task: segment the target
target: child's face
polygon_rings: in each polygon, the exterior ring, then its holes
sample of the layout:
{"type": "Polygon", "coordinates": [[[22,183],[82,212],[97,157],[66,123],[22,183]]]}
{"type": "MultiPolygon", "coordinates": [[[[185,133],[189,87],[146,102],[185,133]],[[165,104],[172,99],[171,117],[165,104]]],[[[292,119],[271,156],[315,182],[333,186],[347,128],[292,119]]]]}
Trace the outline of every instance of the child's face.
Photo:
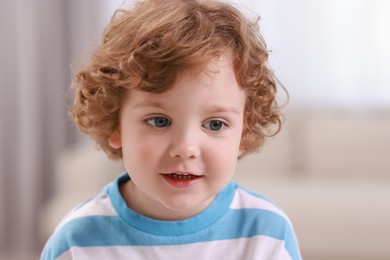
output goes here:
{"type": "Polygon", "coordinates": [[[122,147],[125,166],[132,180],[122,187],[122,193],[129,206],[140,213],[153,218],[171,220],[176,220],[190,217],[199,213],[211,203],[218,192],[222,190],[232,178],[236,167],[237,159],[241,152],[240,144],[243,127],[243,117],[245,102],[245,93],[238,86],[229,56],[223,56],[207,65],[213,72],[203,72],[196,75],[189,73],[180,74],[173,88],[166,92],[157,94],[131,90],[125,99],[120,116],[120,129],[109,140],[111,146],[118,148],[122,147]]]}

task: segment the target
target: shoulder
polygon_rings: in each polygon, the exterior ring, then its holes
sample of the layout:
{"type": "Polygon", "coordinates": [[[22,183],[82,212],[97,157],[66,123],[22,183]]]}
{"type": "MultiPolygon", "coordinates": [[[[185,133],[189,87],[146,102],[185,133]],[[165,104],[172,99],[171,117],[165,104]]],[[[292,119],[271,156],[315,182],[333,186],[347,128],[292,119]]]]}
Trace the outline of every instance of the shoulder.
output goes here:
{"type": "Polygon", "coordinates": [[[111,203],[110,197],[105,188],[103,191],[91,199],[76,207],[64,217],[46,244],[41,256],[41,259],[55,259],[70,248],[74,246],[81,246],[86,245],[96,238],[95,230],[102,230],[101,227],[107,225],[117,218],[117,214],[111,203]]]}
{"type": "Polygon", "coordinates": [[[265,234],[272,236],[279,239],[284,239],[283,234],[284,236],[285,231],[291,229],[291,221],[281,208],[275,204],[272,200],[265,196],[247,189],[237,184],[236,187],[234,197],[230,207],[231,214],[239,218],[241,223],[245,225],[256,226],[258,234],[264,235],[265,234]]]}
{"type": "Polygon", "coordinates": [[[266,196],[247,189],[235,183],[236,187],[234,197],[229,210],[231,218],[239,224],[241,232],[245,232],[244,237],[267,237],[271,239],[275,239],[279,241],[283,241],[284,247],[293,259],[300,259],[298,245],[293,227],[289,218],[282,209],[266,196]]]}
{"type": "Polygon", "coordinates": [[[250,190],[238,184],[235,184],[235,188],[236,186],[234,197],[230,207],[232,209],[256,209],[269,211],[281,216],[287,220],[285,221],[289,221],[288,217],[283,211],[276,203],[266,196],[256,192],[250,190]]]}

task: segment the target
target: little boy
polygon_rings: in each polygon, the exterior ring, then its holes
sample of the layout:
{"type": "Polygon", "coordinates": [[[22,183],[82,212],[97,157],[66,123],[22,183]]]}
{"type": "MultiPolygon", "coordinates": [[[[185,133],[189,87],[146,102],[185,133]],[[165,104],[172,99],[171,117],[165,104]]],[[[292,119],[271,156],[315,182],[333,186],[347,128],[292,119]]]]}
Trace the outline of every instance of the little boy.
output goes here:
{"type": "Polygon", "coordinates": [[[101,193],[70,212],[60,224],[45,246],[41,259],[301,259],[294,232],[288,219],[280,209],[267,199],[231,182],[238,158],[255,150],[261,145],[269,128],[275,125],[280,129],[281,117],[275,100],[276,80],[266,65],[267,51],[254,23],[247,20],[237,9],[223,2],[194,0],[146,0],[129,9],[117,10],[103,36],[103,43],[93,52],[89,65],[77,74],[74,84],[75,102],[71,112],[78,127],[93,138],[110,157],[123,159],[127,172],[103,189],[101,193]]]}

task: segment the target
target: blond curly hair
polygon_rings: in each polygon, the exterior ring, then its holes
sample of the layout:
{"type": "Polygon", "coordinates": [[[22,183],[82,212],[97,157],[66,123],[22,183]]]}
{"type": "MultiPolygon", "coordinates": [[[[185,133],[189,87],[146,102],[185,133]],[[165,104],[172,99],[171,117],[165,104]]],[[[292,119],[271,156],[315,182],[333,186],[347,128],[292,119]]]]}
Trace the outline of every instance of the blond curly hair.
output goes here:
{"type": "Polygon", "coordinates": [[[267,66],[268,52],[266,45],[258,30],[257,21],[251,21],[232,5],[218,1],[184,0],[146,0],[136,4],[131,8],[122,7],[116,11],[103,35],[103,41],[92,53],[88,64],[76,74],[72,84],[74,92],[74,103],[70,111],[71,116],[81,131],[87,134],[112,158],[122,158],[122,150],[111,147],[108,142],[109,138],[119,126],[119,113],[124,96],[131,89],[155,93],[160,93],[166,91],[173,86],[179,73],[188,70],[201,68],[211,60],[227,51],[231,52],[234,71],[239,85],[246,93],[246,100],[243,131],[241,145],[244,149],[244,154],[257,150],[262,144],[266,136],[273,135],[280,131],[282,119],[275,97],[277,90],[277,79],[267,66]]]}

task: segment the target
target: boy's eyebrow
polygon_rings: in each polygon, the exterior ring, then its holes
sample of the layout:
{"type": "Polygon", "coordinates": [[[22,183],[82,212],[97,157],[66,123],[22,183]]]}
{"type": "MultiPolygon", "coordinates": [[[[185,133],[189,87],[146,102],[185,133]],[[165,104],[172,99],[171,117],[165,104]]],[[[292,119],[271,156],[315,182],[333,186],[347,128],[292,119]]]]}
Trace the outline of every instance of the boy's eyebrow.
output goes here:
{"type": "Polygon", "coordinates": [[[154,101],[142,101],[137,103],[133,106],[133,110],[134,108],[147,107],[155,107],[163,109],[166,107],[161,103],[154,101]]]}
{"type": "Polygon", "coordinates": [[[240,114],[239,112],[236,108],[229,106],[224,106],[217,105],[210,107],[208,110],[215,113],[230,113],[235,115],[239,115],[240,114]]]}
{"type": "MultiPolygon", "coordinates": [[[[234,115],[238,115],[240,114],[238,110],[234,107],[229,106],[217,105],[212,105],[214,106],[206,107],[206,109],[207,111],[213,113],[229,113],[234,115]]],[[[162,109],[166,109],[167,107],[161,103],[156,101],[140,101],[133,106],[133,109],[137,108],[148,107],[156,107],[162,109]]]]}

